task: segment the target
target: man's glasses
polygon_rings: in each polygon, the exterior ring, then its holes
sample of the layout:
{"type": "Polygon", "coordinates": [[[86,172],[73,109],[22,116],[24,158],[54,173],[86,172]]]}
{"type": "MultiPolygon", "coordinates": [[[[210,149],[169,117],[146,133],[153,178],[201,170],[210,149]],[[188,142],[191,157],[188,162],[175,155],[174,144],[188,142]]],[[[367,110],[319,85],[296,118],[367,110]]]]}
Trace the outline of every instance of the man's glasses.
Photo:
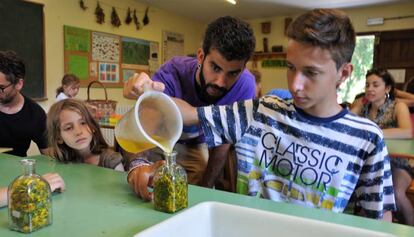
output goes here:
{"type": "Polygon", "coordinates": [[[10,84],[4,87],[0,87],[0,92],[3,93],[5,92],[5,88],[6,89],[12,85],[14,84],[12,83],[10,83],[10,84]]]}

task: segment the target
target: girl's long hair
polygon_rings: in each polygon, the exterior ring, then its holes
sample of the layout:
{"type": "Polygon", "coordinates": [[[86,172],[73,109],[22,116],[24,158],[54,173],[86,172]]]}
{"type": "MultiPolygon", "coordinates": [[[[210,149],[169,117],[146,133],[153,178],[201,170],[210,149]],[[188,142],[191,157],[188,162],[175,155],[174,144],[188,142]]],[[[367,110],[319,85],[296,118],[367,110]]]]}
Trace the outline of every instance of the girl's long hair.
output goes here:
{"type": "Polygon", "coordinates": [[[63,86],[67,86],[72,84],[76,84],[80,83],[80,81],[78,77],[76,75],[72,74],[65,74],[62,79],[61,84],[61,86],[56,89],[56,98],[62,91],[63,93],[63,86]]]}
{"type": "Polygon", "coordinates": [[[98,123],[94,119],[89,111],[87,107],[82,101],[75,99],[66,99],[58,102],[52,105],[48,113],[47,120],[47,125],[48,141],[51,154],[54,158],[61,162],[83,162],[84,159],[77,150],[75,150],[66,145],[62,138],[61,134],[60,119],[60,115],[63,110],[68,110],[73,111],[77,113],[83,117],[89,128],[92,135],[92,139],[90,145],[90,149],[93,154],[101,154],[104,149],[108,148],[108,145],[104,139],[102,134],[98,123]]]}

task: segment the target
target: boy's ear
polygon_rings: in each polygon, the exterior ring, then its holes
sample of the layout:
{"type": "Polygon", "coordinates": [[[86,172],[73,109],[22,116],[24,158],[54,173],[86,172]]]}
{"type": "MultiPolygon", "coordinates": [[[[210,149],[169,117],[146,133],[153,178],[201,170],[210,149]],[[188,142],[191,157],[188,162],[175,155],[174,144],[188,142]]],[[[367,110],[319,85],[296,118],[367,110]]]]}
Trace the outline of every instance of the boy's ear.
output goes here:
{"type": "Polygon", "coordinates": [[[338,70],[340,70],[339,73],[340,73],[339,78],[337,82],[337,88],[347,79],[351,76],[353,69],[353,65],[350,63],[346,63],[338,70]]]}

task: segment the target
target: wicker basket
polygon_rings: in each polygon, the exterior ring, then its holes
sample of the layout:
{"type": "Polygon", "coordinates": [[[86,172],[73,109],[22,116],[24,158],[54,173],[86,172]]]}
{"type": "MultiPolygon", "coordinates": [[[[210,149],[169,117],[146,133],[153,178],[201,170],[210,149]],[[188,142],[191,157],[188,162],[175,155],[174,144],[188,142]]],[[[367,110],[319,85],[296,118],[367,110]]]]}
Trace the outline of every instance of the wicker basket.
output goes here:
{"type": "Polygon", "coordinates": [[[91,81],[88,86],[87,89],[87,98],[86,103],[91,109],[92,114],[95,119],[100,122],[108,122],[111,115],[115,113],[115,112],[117,101],[112,100],[108,100],[107,91],[105,85],[98,81],[91,81]],[[100,99],[93,99],[95,100],[90,99],[90,90],[91,86],[96,83],[100,85],[104,90],[105,94],[105,100],[100,99]]]}

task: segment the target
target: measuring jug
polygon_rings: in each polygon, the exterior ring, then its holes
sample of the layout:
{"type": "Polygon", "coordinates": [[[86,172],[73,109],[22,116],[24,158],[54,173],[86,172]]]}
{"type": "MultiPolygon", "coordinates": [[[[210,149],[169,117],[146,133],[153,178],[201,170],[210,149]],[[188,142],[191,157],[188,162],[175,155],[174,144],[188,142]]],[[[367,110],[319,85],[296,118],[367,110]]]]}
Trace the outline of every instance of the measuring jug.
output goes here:
{"type": "Polygon", "coordinates": [[[125,150],[132,153],[138,153],[157,146],[166,152],[171,153],[175,144],[181,136],[183,125],[182,116],[177,106],[170,97],[161,92],[149,90],[140,96],[135,105],[134,108],[130,109],[120,120],[115,127],[115,137],[120,146],[125,150]]]}

